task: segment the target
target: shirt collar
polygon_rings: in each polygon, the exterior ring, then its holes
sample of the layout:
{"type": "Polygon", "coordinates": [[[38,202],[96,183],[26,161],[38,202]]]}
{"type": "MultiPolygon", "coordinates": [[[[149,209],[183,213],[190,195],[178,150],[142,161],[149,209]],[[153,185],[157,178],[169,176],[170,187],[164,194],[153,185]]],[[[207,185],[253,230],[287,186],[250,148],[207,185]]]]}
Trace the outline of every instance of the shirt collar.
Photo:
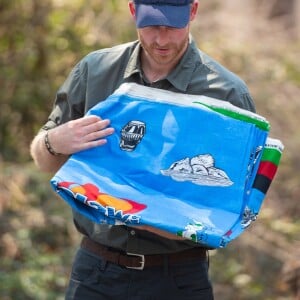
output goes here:
{"type": "MultiPolygon", "coordinates": [[[[176,67],[166,78],[176,89],[182,92],[186,92],[189,84],[193,75],[195,68],[199,62],[199,57],[196,46],[191,37],[189,43],[187,50],[183,56],[179,63],[176,67]]],[[[128,78],[134,74],[139,73],[142,78],[141,64],[140,63],[139,56],[141,49],[141,45],[138,41],[135,48],[133,51],[129,60],[124,74],[124,78],[128,78]]]]}
{"type": "Polygon", "coordinates": [[[141,44],[138,42],[137,42],[133,51],[129,59],[127,66],[125,70],[124,77],[125,79],[130,77],[134,74],[138,73],[142,74],[141,70],[139,58],[139,54],[141,50],[141,44]]]}

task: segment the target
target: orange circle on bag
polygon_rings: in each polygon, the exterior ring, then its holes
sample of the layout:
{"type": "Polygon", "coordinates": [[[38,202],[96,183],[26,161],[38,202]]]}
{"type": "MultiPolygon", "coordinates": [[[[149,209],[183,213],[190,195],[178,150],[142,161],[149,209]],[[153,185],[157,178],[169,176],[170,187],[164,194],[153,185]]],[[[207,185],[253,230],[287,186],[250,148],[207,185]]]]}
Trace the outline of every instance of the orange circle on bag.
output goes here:
{"type": "Polygon", "coordinates": [[[100,203],[101,205],[105,206],[109,206],[113,207],[118,210],[128,211],[129,210],[133,208],[133,206],[128,202],[124,200],[122,200],[106,194],[99,194],[96,201],[100,203]]]}

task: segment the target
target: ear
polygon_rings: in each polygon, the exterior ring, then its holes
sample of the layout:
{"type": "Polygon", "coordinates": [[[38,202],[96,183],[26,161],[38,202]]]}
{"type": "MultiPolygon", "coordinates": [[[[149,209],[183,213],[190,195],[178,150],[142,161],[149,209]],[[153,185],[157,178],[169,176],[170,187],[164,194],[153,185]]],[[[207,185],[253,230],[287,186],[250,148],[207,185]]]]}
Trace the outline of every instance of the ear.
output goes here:
{"type": "Polygon", "coordinates": [[[197,14],[199,4],[198,0],[194,0],[194,2],[192,4],[190,16],[190,21],[193,21],[195,18],[197,14]]]}
{"type": "Polygon", "coordinates": [[[128,2],[128,8],[129,6],[130,13],[134,19],[135,21],[136,17],[136,12],[134,3],[132,0],[128,2]]]}

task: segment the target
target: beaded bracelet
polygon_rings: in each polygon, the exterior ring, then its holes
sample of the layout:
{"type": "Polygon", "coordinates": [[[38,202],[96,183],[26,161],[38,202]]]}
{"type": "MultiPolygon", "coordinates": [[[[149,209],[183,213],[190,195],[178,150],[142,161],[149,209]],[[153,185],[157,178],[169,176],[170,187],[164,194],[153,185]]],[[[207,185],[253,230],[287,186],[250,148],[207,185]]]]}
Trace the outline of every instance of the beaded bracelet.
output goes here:
{"type": "Polygon", "coordinates": [[[54,150],[51,145],[49,141],[49,139],[48,135],[49,131],[46,131],[46,133],[44,137],[44,141],[46,148],[50,154],[55,156],[60,155],[62,154],[58,153],[55,151],[54,150]]]}

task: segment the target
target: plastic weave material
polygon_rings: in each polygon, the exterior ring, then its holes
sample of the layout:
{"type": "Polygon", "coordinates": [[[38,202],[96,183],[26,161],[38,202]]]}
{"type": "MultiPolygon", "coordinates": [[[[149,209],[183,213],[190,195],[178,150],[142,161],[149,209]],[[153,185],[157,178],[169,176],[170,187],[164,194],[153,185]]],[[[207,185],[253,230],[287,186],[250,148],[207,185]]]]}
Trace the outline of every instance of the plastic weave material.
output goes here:
{"type": "Polygon", "coordinates": [[[239,235],[256,219],[267,191],[275,175],[279,164],[283,146],[280,140],[268,138],[270,125],[266,119],[261,116],[236,107],[227,102],[202,96],[181,94],[142,86],[131,83],[125,83],[104,101],[99,103],[89,111],[87,115],[97,115],[111,120],[111,126],[115,128],[115,133],[109,137],[106,145],[83,151],[72,155],[51,180],[52,188],[73,208],[95,222],[116,225],[148,225],[214,248],[223,247],[239,235]]]}

